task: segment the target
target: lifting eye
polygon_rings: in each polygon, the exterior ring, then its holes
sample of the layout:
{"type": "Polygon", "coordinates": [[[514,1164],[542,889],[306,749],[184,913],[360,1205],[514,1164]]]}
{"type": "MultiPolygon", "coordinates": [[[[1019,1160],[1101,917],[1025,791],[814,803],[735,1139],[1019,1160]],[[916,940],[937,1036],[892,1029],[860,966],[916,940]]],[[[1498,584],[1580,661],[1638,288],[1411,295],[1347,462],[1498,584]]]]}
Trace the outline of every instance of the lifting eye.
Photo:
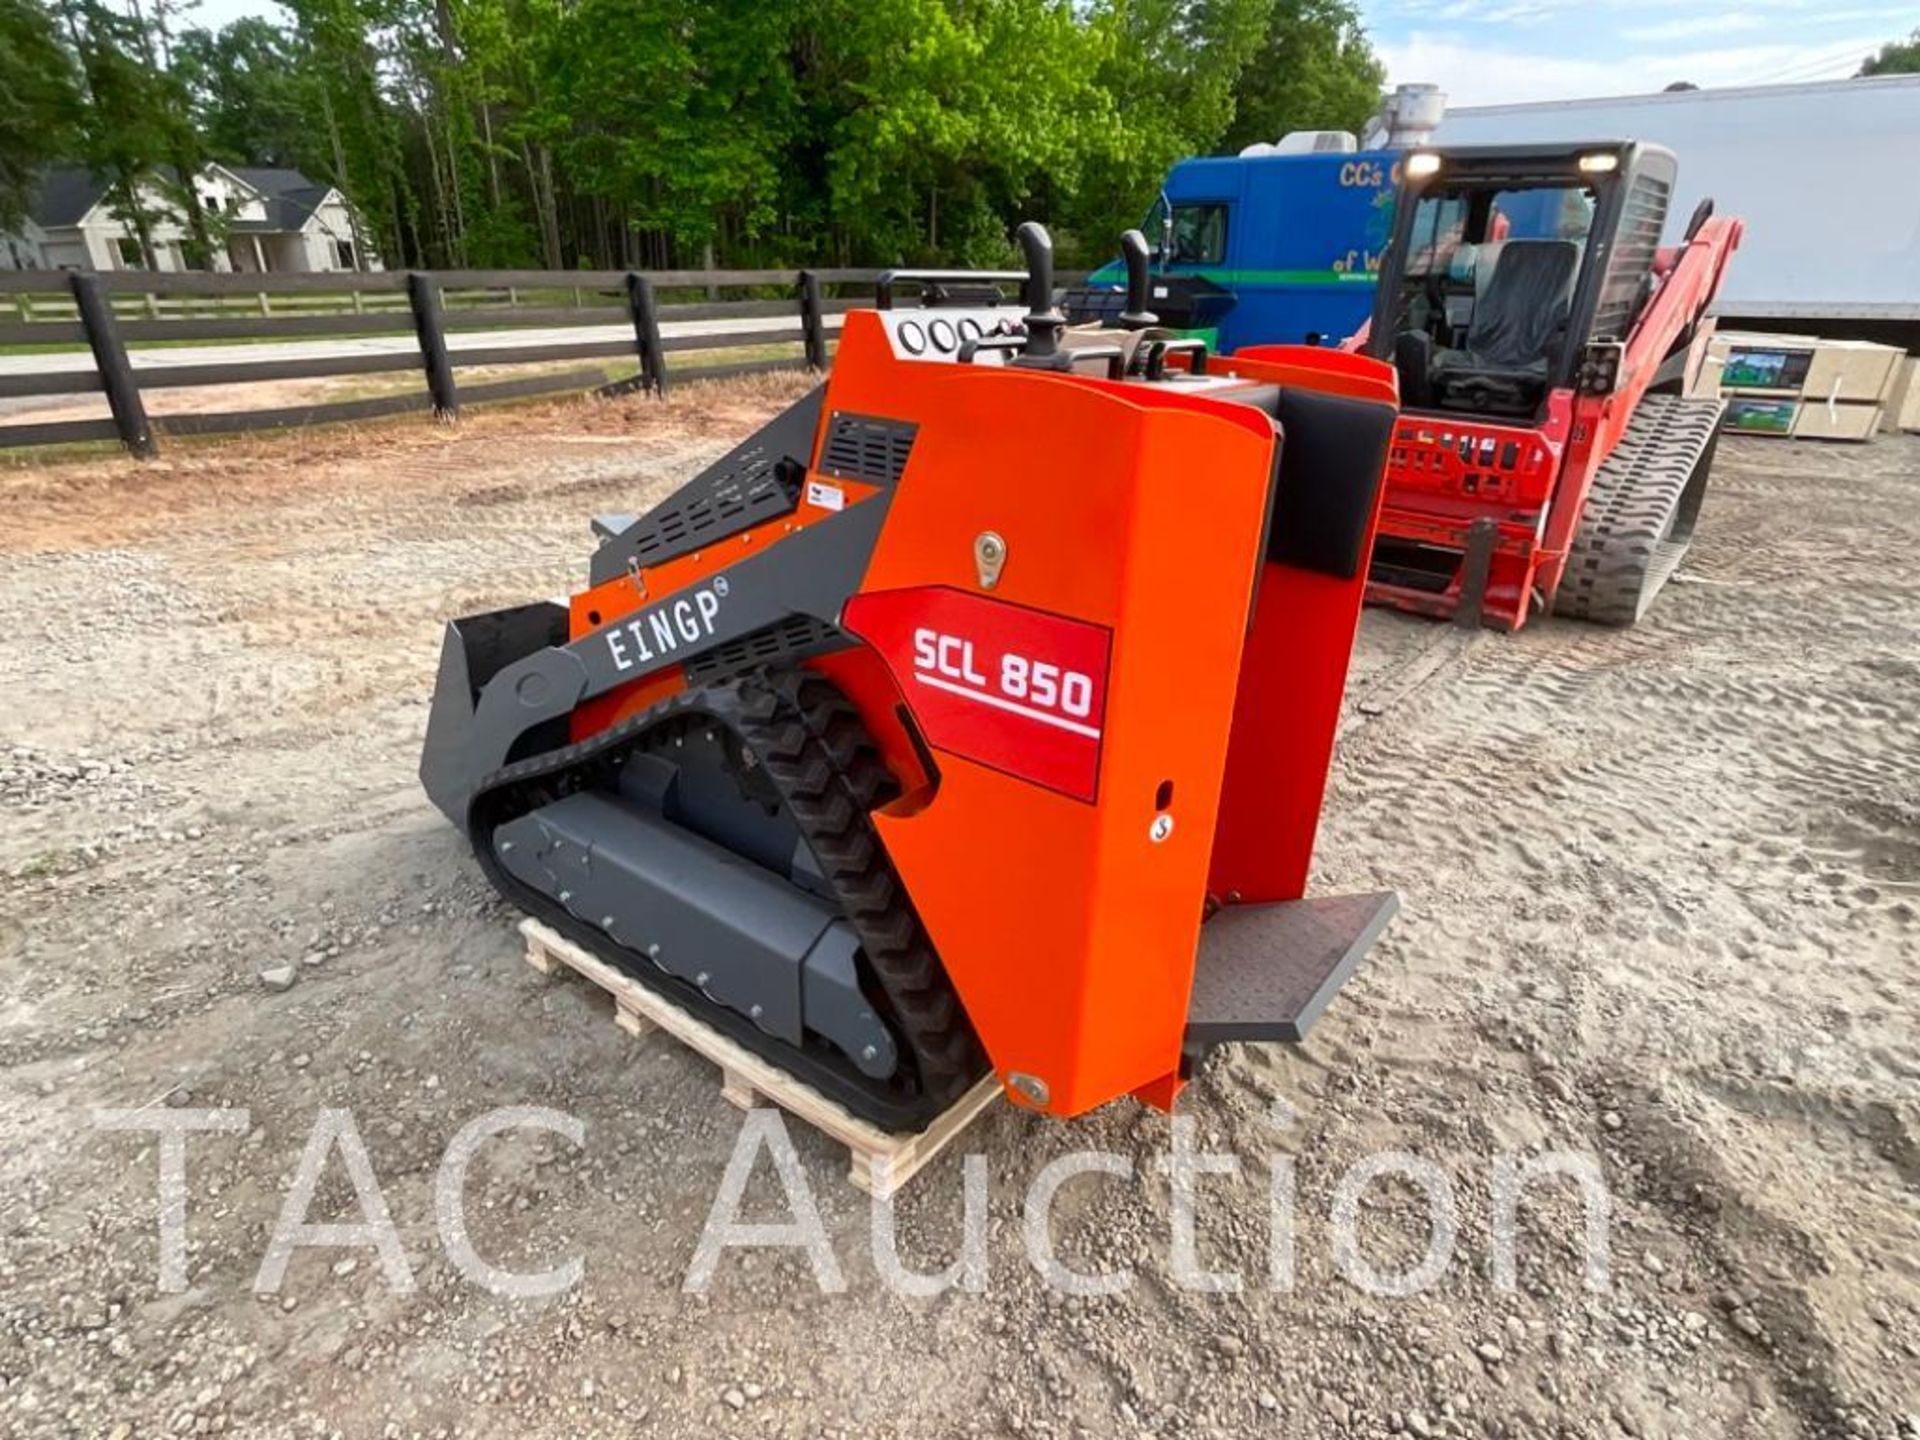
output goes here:
{"type": "Polygon", "coordinates": [[[590,624],[597,627],[601,622],[601,615],[599,611],[595,610],[588,611],[588,619],[590,624]]]}
{"type": "Polygon", "coordinates": [[[1174,790],[1174,782],[1170,779],[1162,781],[1157,788],[1155,800],[1156,811],[1165,811],[1171,806],[1174,790]]]}

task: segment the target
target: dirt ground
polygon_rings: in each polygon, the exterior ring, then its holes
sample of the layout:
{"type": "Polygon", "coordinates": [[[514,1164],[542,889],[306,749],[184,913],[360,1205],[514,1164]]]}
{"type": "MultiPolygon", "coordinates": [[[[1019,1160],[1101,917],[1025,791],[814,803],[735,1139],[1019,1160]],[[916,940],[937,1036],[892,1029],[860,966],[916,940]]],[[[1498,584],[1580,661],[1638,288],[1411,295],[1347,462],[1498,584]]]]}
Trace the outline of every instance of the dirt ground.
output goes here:
{"type": "MultiPolygon", "coordinates": [[[[1200,1257],[1245,1279],[1234,1293],[1181,1285],[1171,1255],[1166,1118],[1125,1102],[1069,1126],[995,1107],[960,1143],[988,1168],[991,1263],[984,1291],[911,1300],[882,1287],[843,1152],[798,1125],[791,1133],[848,1288],[824,1294],[794,1251],[728,1252],[705,1294],[682,1288],[741,1121],[702,1059],[616,1030],[598,991],[536,977],[457,837],[420,794],[414,773],[442,617],[564,591],[583,575],[589,514],[643,503],[748,430],[791,386],[766,381],[648,401],[483,412],[452,432],[422,421],[0,472],[0,1138],[0,1434],[947,1436],[1920,1437],[1920,580],[1920,440],[1888,437],[1864,448],[1730,440],[1692,558],[1647,622],[1625,633],[1547,621],[1505,638],[1368,613],[1317,865],[1321,889],[1394,887],[1405,910],[1303,1048],[1224,1052],[1182,1100],[1205,1145],[1241,1156],[1244,1174],[1201,1180],[1200,1257]],[[1407,1151],[1446,1176],[1458,1215],[1453,1259],[1433,1286],[1405,1299],[1367,1294],[1336,1252],[1330,1207],[1351,1166],[1380,1151],[1407,1151]],[[350,1111],[415,1281],[397,1291],[368,1247],[300,1249],[276,1293],[256,1293],[257,1273],[310,1131],[325,1108],[350,1111]],[[434,1175],[460,1127],[502,1105],[548,1105],[586,1125],[584,1145],[524,1130],[486,1145],[467,1189],[473,1245],[495,1265],[537,1271],[578,1256],[585,1278],[558,1299],[501,1299],[465,1278],[436,1237],[434,1175]],[[189,1140],[186,1290],[161,1292],[155,1137],[96,1127],[98,1108],[245,1109],[245,1131],[189,1140]],[[1542,1180],[1520,1210],[1516,1287],[1502,1287],[1491,1225],[1496,1167],[1552,1152],[1593,1157],[1610,1193],[1606,1288],[1583,1284],[1578,1190],[1542,1180]],[[1021,1244],[1022,1196],[1044,1163],[1082,1146],[1117,1152],[1137,1173],[1071,1181],[1052,1212],[1063,1261],[1134,1276],[1122,1295],[1069,1299],[1044,1285],[1021,1244]],[[1297,1188],[1292,1283],[1271,1284],[1269,1172],[1291,1161],[1297,1188]]],[[[898,1205],[902,1254],[923,1270],[947,1263],[960,1227],[962,1155],[927,1170],[898,1205]]],[[[1357,1214],[1362,1258],[1382,1270],[1412,1265],[1429,1241],[1429,1198],[1391,1177],[1369,1188],[1357,1214]]],[[[334,1155],[310,1219],[359,1219],[341,1156],[334,1155]]],[[[747,1198],[753,1215],[787,1215],[764,1155],[747,1198]]]]}

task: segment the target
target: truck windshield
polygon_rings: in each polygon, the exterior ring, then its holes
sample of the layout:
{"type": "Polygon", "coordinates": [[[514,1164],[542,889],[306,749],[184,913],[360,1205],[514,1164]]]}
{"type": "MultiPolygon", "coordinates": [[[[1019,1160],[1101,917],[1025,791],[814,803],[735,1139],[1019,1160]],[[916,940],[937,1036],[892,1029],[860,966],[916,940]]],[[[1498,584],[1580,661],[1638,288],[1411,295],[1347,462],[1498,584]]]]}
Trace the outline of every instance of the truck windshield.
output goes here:
{"type": "Polygon", "coordinates": [[[1228,206],[1223,202],[1175,203],[1172,208],[1172,252],[1170,264],[1217,265],[1225,260],[1228,206]]]}

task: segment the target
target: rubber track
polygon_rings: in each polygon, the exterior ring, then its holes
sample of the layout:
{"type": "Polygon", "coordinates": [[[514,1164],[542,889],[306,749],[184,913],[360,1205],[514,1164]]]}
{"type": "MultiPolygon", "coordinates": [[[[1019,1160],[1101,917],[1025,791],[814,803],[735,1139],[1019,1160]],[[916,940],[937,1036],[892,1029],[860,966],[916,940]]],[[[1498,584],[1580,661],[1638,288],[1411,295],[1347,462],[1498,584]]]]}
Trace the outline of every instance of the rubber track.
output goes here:
{"type": "MultiPolygon", "coordinates": [[[[825,867],[851,923],[862,938],[863,949],[920,1064],[923,1080],[943,1104],[958,1098],[987,1069],[984,1053],[899,876],[888,861],[868,813],[896,797],[899,789],[853,704],[830,682],[806,672],[790,672],[778,683],[782,700],[804,725],[810,746],[817,749],[852,802],[849,824],[836,827],[837,811],[802,820],[817,860],[825,867]]],[[[788,794],[796,802],[805,792],[796,779],[788,794]]]]}
{"type": "Polygon", "coordinates": [[[1697,467],[1709,465],[1723,407],[1719,401],[1650,394],[1643,397],[1618,445],[1595,473],[1553,606],[1555,613],[1610,626],[1630,626],[1642,616],[1684,555],[1691,538],[1690,517],[1684,534],[1674,539],[1675,522],[1697,467]]]}
{"type": "Polygon", "coordinates": [[[500,893],[793,1072],[857,1113],[888,1127],[916,1127],[928,1121],[983,1074],[987,1066],[976,1036],[870,820],[869,811],[898,792],[855,708],[829,683],[813,675],[752,675],[683,692],[591,738],[502,768],[480,781],[469,809],[469,836],[482,867],[500,893]],[[718,724],[731,733],[776,790],[831,884],[845,916],[862,940],[862,955],[915,1069],[911,1089],[877,1086],[825,1044],[798,1049],[769,1037],[746,1019],[617,943],[501,869],[489,840],[496,826],[613,768],[626,751],[644,748],[649,735],[683,720],[718,724]]]}

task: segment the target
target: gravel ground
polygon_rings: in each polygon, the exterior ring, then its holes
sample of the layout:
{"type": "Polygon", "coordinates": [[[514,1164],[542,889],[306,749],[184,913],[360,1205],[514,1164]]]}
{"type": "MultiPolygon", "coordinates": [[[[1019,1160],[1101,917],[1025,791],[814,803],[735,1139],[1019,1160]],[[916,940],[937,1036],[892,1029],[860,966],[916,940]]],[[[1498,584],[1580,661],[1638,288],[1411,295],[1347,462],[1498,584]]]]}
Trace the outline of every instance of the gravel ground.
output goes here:
{"type": "MultiPolygon", "coordinates": [[[[765,382],[594,407],[577,404],[184,450],[149,466],[106,460],[0,473],[0,677],[0,1431],[9,1435],[1432,1436],[1920,1436],[1920,1053],[1914,1017],[1920,978],[1920,440],[1888,437],[1866,448],[1728,441],[1693,558],[1646,624],[1620,634],[1547,621],[1505,638],[1368,613],[1318,862],[1323,888],[1395,887],[1405,911],[1304,1048],[1223,1052],[1181,1102],[1203,1144],[1241,1156],[1244,1174],[1201,1180],[1199,1256],[1245,1278],[1237,1292],[1203,1294],[1181,1284],[1172,1257],[1166,1118],[1124,1102],[1069,1126],[996,1107],[956,1147],[984,1158],[991,1207],[986,1287],[915,1300],[883,1288],[841,1151],[796,1125],[792,1139],[847,1286],[824,1294],[797,1252],[729,1252],[704,1294],[682,1285],[741,1123],[707,1065],[666,1040],[619,1033],[597,991],[538,979],[520,960],[511,922],[413,779],[442,617],[577,584],[591,512],[643,503],[744,432],[791,387],[765,382]],[[1404,1299],[1366,1293],[1336,1251],[1329,1207],[1352,1166],[1380,1151],[1406,1151],[1444,1174],[1458,1212],[1453,1258],[1432,1286],[1404,1299]],[[350,1111],[414,1282],[396,1290],[370,1247],[302,1248],[273,1294],[255,1280],[315,1120],[328,1108],[350,1111]],[[579,1256],[585,1278],[557,1299],[497,1298],[453,1265],[434,1229],[434,1174],[459,1128],[501,1105],[548,1105],[584,1123],[585,1144],[523,1130],[488,1143],[467,1188],[473,1245],[494,1264],[534,1271],[579,1256]],[[1490,1187],[1498,1164],[1553,1152],[1592,1158],[1610,1194],[1606,1288],[1583,1285],[1577,1190],[1541,1181],[1521,1209],[1516,1286],[1499,1284],[1490,1187]],[[160,1288],[155,1137],[95,1127],[98,1107],[246,1110],[243,1130],[189,1141],[186,1289],[160,1288]],[[1052,1233],[1064,1261],[1133,1276],[1121,1295],[1068,1298],[1043,1285],[1021,1246],[1022,1195],[1045,1163],[1083,1146],[1117,1153],[1137,1175],[1081,1177],[1058,1194],[1052,1233]],[[1291,1284],[1272,1284],[1268,1174],[1291,1165],[1297,1196],[1291,1284]]],[[[1358,1207],[1359,1259],[1385,1271],[1412,1265],[1429,1240],[1427,1195],[1389,1176],[1358,1207]]],[[[947,1263],[963,1206],[958,1153],[930,1168],[897,1207],[902,1253],[920,1269],[947,1263]]],[[[333,1156],[310,1218],[357,1220],[347,1166],[333,1156]]],[[[764,1156],[746,1200],[757,1217],[786,1215],[764,1156]]]]}

